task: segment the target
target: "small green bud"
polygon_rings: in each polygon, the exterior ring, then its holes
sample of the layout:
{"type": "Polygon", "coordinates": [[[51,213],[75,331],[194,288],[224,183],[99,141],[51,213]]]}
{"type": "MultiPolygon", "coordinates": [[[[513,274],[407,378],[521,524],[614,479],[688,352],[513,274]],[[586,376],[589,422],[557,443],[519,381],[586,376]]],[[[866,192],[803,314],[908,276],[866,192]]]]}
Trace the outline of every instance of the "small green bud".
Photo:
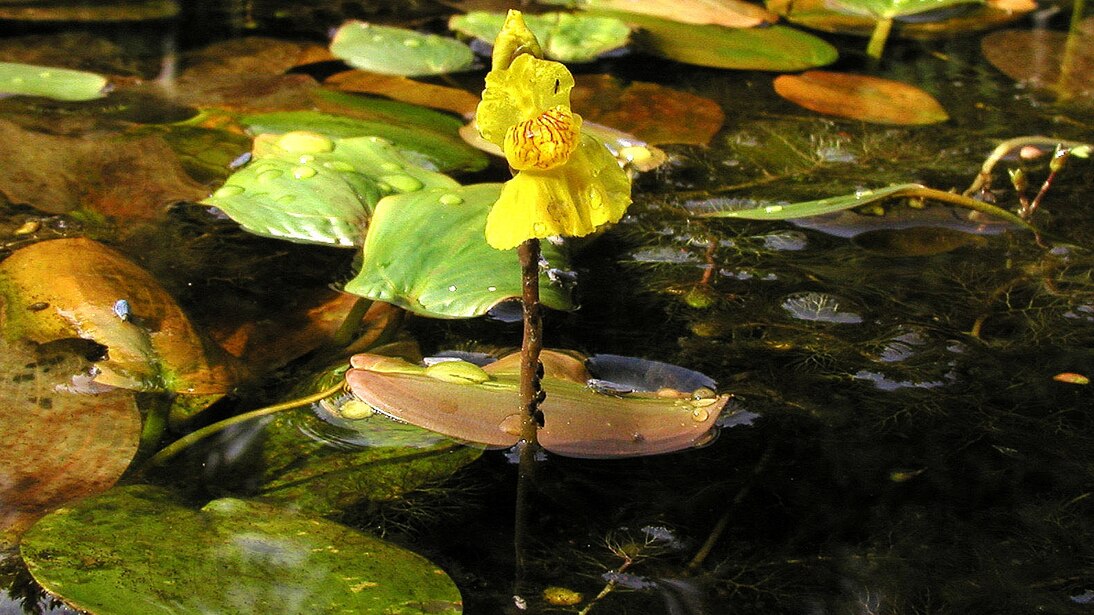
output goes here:
{"type": "Polygon", "coordinates": [[[1012,184],[1019,193],[1024,193],[1028,187],[1028,179],[1023,169],[1019,168],[1015,168],[1007,170],[1012,184]]]}

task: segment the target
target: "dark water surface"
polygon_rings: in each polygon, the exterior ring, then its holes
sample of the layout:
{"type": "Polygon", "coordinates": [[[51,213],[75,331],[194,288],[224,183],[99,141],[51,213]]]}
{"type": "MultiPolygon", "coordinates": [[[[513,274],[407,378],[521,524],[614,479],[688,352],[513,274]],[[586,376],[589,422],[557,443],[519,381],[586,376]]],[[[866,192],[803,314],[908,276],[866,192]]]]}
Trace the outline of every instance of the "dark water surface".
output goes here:
{"type": "MultiPolygon", "coordinates": [[[[781,222],[688,219],[685,209],[718,198],[762,202],[807,200],[912,180],[962,191],[997,141],[1025,134],[1091,140],[1091,110],[1056,105],[996,72],[979,54],[979,35],[928,43],[894,41],[873,74],[914,83],[940,98],[952,120],[933,127],[889,127],[821,117],[774,96],[769,73],[710,70],[636,55],[575,67],[575,72],[610,72],[622,78],[655,82],[715,99],[726,112],[726,124],[708,147],[668,146],[671,163],[637,179],[629,217],[579,253],[581,310],[546,316],[547,346],[647,357],[703,371],[736,396],[732,407],[758,415],[751,424],[728,427],[706,448],[638,460],[594,461],[549,457],[540,470],[528,584],[531,596],[554,584],[595,596],[612,579],[617,585],[590,613],[1094,613],[1094,409],[1091,387],[1054,381],[1059,373],[1094,374],[1094,212],[1091,207],[1094,167],[1074,159],[1051,190],[1034,222],[1062,240],[1043,248],[1025,231],[923,238],[878,230],[851,238],[865,223],[822,229],[781,222]]],[[[347,520],[421,553],[445,569],[460,587],[468,614],[512,611],[514,466],[495,450],[443,483],[382,511],[358,511],[347,520]]],[[[255,302],[277,303],[351,273],[347,253],[244,236],[199,214],[174,211],[163,226],[143,230],[116,247],[161,276],[197,321],[212,322],[226,303],[213,296],[226,280],[252,291],[255,302]],[[207,241],[225,248],[224,256],[209,258],[207,241]]],[[[122,46],[137,72],[154,77],[164,51],[195,49],[210,39],[256,33],[317,40],[344,17],[376,17],[430,26],[434,8],[419,2],[373,14],[354,2],[343,12],[312,3],[259,3],[197,3],[175,21],[89,31],[122,46]]],[[[515,343],[519,329],[495,322],[411,319],[406,326],[426,351],[515,343]]],[[[36,611],[33,588],[8,560],[13,582],[0,612],[36,611]]],[[[866,73],[863,40],[829,36],[844,55],[835,69],[866,73]]],[[[5,35],[45,34],[75,27],[12,25],[5,35]]],[[[1015,205],[1002,170],[995,175],[1001,205],[1015,205]]],[[[458,77],[475,91],[482,73],[458,77]]],[[[1033,167],[1036,187],[1045,169],[1033,167]]],[[[9,218],[26,212],[5,206],[9,218]]]]}

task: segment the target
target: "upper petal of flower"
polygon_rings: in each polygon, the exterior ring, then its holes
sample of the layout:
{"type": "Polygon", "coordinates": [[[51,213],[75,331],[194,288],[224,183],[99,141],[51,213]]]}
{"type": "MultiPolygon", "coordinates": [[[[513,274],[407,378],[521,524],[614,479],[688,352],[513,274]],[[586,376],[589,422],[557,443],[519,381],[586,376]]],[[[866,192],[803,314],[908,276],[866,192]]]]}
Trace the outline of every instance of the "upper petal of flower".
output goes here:
{"type": "Polygon", "coordinates": [[[503,70],[509,68],[514,59],[523,54],[530,54],[535,57],[543,59],[544,55],[541,47],[535,36],[527,26],[520,11],[509,9],[502,28],[494,43],[492,55],[492,70],[503,70]]]}
{"type": "Polygon", "coordinates": [[[573,76],[565,66],[557,62],[538,59],[530,55],[524,54],[517,57],[507,69],[489,71],[486,77],[486,86],[476,113],[476,122],[482,137],[502,147],[507,131],[516,124],[531,120],[556,107],[570,108],[569,96],[574,84],[573,76]]]}

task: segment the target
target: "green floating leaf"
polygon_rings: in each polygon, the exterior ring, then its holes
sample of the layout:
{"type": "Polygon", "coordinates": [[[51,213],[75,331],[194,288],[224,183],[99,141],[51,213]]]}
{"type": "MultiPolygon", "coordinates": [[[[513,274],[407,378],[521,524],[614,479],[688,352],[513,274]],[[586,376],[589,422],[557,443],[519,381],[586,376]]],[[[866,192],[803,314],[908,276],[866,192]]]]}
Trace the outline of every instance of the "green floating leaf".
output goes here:
{"type": "Polygon", "coordinates": [[[246,116],[240,120],[253,133],[282,133],[300,130],[314,131],[331,137],[379,136],[391,141],[406,156],[421,166],[441,172],[482,170],[488,163],[487,158],[473,148],[462,142],[458,134],[462,121],[452,116],[414,105],[378,98],[322,90],[315,93],[316,104],[325,112],[305,111],[264,113],[246,116]]]}
{"type": "MultiPolygon", "coordinates": [[[[700,217],[748,219],[753,220],[785,220],[817,216],[872,204],[891,198],[904,197],[939,201],[990,215],[1035,232],[1035,228],[1026,221],[1007,211],[989,204],[964,196],[927,187],[920,184],[909,183],[868,190],[860,190],[851,194],[789,204],[772,204],[750,209],[699,211],[693,210],[693,214],[700,217]]],[[[714,202],[692,204],[702,208],[718,207],[714,202]]]]}
{"type": "Polygon", "coordinates": [[[66,101],[83,101],[104,97],[108,79],[103,76],[88,72],[61,68],[5,62],[0,62],[0,93],[46,97],[66,101]]]}
{"type": "Polygon", "coordinates": [[[641,28],[634,38],[636,46],[647,53],[685,63],[716,68],[749,70],[792,71],[803,70],[832,63],[839,57],[836,48],[818,37],[782,25],[739,29],[713,25],[697,26],[639,14],[597,10],[597,14],[612,16],[641,28]]]}
{"type": "Polygon", "coordinates": [[[456,72],[469,69],[474,61],[474,54],[468,46],[453,39],[395,27],[381,26],[358,21],[344,23],[336,32],[330,46],[331,53],[356,68],[383,74],[410,76],[432,75],[456,72]]]}
{"type": "Polygon", "coordinates": [[[37,350],[28,345],[12,344],[0,339],[0,372],[6,375],[0,382],[0,458],[0,548],[29,526],[38,516],[63,504],[110,488],[126,469],[137,450],[141,428],[141,417],[132,392],[118,389],[80,391],[74,383],[87,378],[88,363],[73,353],[37,350]]]}
{"type": "MultiPolygon", "coordinates": [[[[545,369],[541,383],[547,397],[540,407],[545,422],[538,432],[539,443],[547,450],[560,455],[587,458],[609,458],[660,454],[699,446],[711,440],[711,431],[730,396],[717,394],[706,384],[714,384],[703,376],[681,380],[700,383],[694,390],[679,391],[667,384],[644,387],[593,379],[580,358],[547,349],[541,355],[545,369]]],[[[522,419],[519,413],[520,353],[503,358],[482,368],[460,361],[421,368],[399,359],[368,354],[355,355],[346,378],[354,394],[373,407],[396,418],[456,438],[498,447],[512,446],[520,439],[522,419]]],[[[629,369],[635,375],[683,369],[648,361],[652,369],[629,369]]]]}
{"type": "Polygon", "coordinates": [[[983,4],[985,0],[836,0],[828,4],[836,11],[849,14],[866,15],[882,18],[890,18],[914,15],[946,8],[962,4],[983,4]]]}
{"type": "MultiPolygon", "coordinates": [[[[500,302],[521,296],[520,268],[515,250],[499,251],[489,246],[484,238],[487,212],[500,195],[501,183],[428,190],[383,199],[377,205],[364,246],[364,257],[359,275],[346,284],[345,291],[372,299],[392,303],[415,313],[439,318],[464,318],[482,315],[500,302]]],[[[541,301],[548,307],[564,310],[573,308],[569,292],[549,277],[549,270],[541,279],[541,301]]],[[[542,252],[555,271],[565,274],[568,264],[558,247],[545,241],[542,252]]]]}
{"type": "Polygon", "coordinates": [[[167,291],[146,271],[114,250],[86,238],[46,240],[20,249],[0,263],[0,301],[3,305],[2,333],[9,339],[24,339],[40,343],[77,338],[90,340],[107,347],[102,359],[96,362],[98,383],[132,390],[177,392],[197,395],[225,393],[237,379],[235,364],[211,342],[203,338],[167,291]]]}
{"type": "Polygon", "coordinates": [[[185,507],[164,490],[146,485],[111,490],[45,516],[25,535],[20,551],[35,581],[76,608],[101,615],[145,613],[203,614],[208,613],[251,613],[308,614],[340,613],[455,614],[463,611],[459,591],[444,572],[419,555],[336,523],[292,513],[271,505],[235,499],[216,499],[198,511],[185,507]]]}
{"type": "MultiPolygon", "coordinates": [[[[632,0],[583,0],[577,4],[577,8],[590,11],[612,10],[632,12],[690,24],[706,25],[710,24],[736,28],[750,28],[777,21],[777,16],[758,5],[742,0],[643,0],[639,2],[632,0]]],[[[546,4],[575,4],[570,0],[547,0],[546,4]]]]}
{"type": "MultiPolygon", "coordinates": [[[[600,17],[557,12],[534,15],[530,14],[523,16],[527,25],[537,37],[547,58],[568,63],[588,62],[607,52],[626,46],[630,35],[630,28],[620,20],[610,17],[600,17]]],[[[492,43],[497,37],[505,20],[505,14],[480,11],[473,11],[463,15],[453,16],[448,23],[450,28],[466,35],[492,43]]]]}
{"type": "MultiPolygon", "coordinates": [[[[351,396],[343,394],[326,399],[308,408],[277,414],[263,428],[261,447],[262,470],[257,494],[266,499],[284,502],[303,512],[325,516],[340,512],[364,501],[391,501],[423,485],[446,478],[481,455],[481,449],[464,446],[440,435],[374,412],[351,396]]],[[[325,375],[305,395],[324,390],[343,378],[348,366],[344,365],[325,375]]]]}
{"type": "Polygon", "coordinates": [[[256,139],[253,161],[230,177],[225,184],[201,203],[217,207],[247,230],[259,235],[298,242],[353,247],[362,243],[373,206],[385,195],[412,192],[435,187],[447,188],[459,185],[447,176],[427,170],[406,159],[389,140],[374,136],[333,139],[311,132],[292,132],[282,135],[264,135],[256,139]]]}

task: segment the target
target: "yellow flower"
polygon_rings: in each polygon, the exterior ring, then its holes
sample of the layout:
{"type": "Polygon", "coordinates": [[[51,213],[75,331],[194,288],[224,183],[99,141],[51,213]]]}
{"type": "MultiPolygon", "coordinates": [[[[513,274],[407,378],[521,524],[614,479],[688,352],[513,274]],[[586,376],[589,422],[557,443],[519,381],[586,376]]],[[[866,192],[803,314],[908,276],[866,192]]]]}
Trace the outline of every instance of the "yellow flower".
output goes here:
{"type": "Polygon", "coordinates": [[[501,147],[511,168],[518,172],[506,185],[487,217],[486,234],[487,242],[496,249],[510,249],[531,238],[587,235],[602,225],[618,221],[630,203],[630,179],[604,145],[591,136],[581,132],[582,118],[571,110],[569,98],[575,80],[563,64],[543,59],[539,44],[524,22],[520,12],[511,10],[495,43],[491,70],[486,77],[486,87],[476,114],[477,126],[483,137],[501,147]]]}

